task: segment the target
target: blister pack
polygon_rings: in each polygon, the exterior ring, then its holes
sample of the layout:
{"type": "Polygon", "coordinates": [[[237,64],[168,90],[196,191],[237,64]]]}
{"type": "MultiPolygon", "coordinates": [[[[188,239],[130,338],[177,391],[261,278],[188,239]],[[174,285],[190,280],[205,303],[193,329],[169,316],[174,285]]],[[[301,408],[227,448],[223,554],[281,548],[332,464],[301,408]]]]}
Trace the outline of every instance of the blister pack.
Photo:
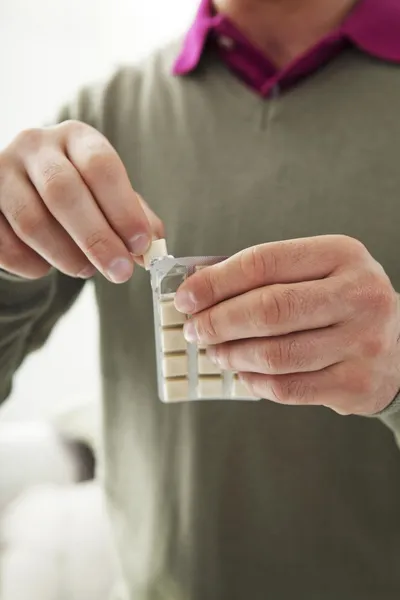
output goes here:
{"type": "Polygon", "coordinates": [[[208,358],[205,347],[186,341],[183,334],[183,326],[190,315],[185,315],[176,310],[174,303],[175,294],[183,281],[197,271],[221,261],[226,257],[200,257],[178,258],[168,255],[165,240],[157,240],[145,257],[145,267],[150,271],[153,299],[158,388],[159,397],[162,402],[169,403],[203,400],[232,400],[253,401],[257,399],[249,395],[248,390],[233,371],[223,371],[208,358]]]}

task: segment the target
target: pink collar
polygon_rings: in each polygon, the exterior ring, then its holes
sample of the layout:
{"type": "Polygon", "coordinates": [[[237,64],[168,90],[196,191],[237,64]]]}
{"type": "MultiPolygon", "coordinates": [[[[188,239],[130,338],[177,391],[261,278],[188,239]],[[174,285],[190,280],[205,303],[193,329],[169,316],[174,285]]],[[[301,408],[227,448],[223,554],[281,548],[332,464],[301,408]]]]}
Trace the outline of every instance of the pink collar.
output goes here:
{"type": "MultiPolygon", "coordinates": [[[[357,47],[364,52],[382,60],[400,63],[400,0],[359,0],[359,2],[338,30],[329,35],[327,39],[348,42],[357,47]]],[[[235,33],[234,38],[246,41],[242,35],[226,17],[212,13],[212,0],[202,0],[194,22],[186,35],[181,52],[176,61],[172,72],[177,75],[185,75],[195,70],[201,60],[206,43],[210,33],[214,32],[224,35],[228,32],[235,33]]]]}

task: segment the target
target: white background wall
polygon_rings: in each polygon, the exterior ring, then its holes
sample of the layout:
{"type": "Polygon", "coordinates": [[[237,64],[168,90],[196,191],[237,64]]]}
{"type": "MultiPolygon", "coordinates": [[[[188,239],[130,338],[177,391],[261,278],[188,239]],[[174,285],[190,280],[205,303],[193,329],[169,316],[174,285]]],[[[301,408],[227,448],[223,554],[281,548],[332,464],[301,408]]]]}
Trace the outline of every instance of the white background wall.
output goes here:
{"type": "MultiPolygon", "coordinates": [[[[70,98],[80,85],[107,75],[118,63],[137,61],[154,48],[183,31],[192,19],[198,0],[0,0],[0,148],[4,147],[18,131],[27,127],[37,126],[50,119],[60,105],[70,98]]],[[[99,375],[97,359],[97,316],[92,294],[89,288],[56,329],[47,347],[28,359],[16,379],[12,399],[0,410],[0,417],[4,419],[27,419],[49,414],[84,400],[99,398],[99,375]]]]}

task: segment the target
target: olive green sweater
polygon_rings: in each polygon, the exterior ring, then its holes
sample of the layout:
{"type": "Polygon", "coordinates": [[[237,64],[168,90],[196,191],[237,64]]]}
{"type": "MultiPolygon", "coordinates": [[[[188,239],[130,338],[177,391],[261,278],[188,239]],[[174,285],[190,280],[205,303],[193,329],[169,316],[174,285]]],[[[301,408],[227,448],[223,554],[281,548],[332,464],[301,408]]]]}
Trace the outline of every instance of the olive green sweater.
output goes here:
{"type": "MultiPolygon", "coordinates": [[[[338,416],[324,408],[283,407],[268,402],[252,403],[208,402],[165,406],[157,399],[151,295],[148,273],[138,268],[130,282],[118,287],[97,276],[95,283],[100,319],[104,417],[104,482],[129,600],[396,600],[400,597],[400,455],[391,430],[400,435],[400,408],[393,404],[379,420],[338,416]]],[[[396,289],[400,290],[399,222],[400,207],[400,68],[349,50],[281,97],[264,100],[249,91],[209,53],[196,73],[183,79],[171,76],[171,66],[178,48],[173,44],[135,68],[123,68],[102,88],[84,90],[60,117],[84,120],[103,132],[119,152],[134,185],[166,223],[169,248],[174,255],[228,255],[251,245],[273,240],[340,232],[361,239],[375,258],[383,264],[396,289]]],[[[79,294],[83,282],[54,273],[38,282],[23,281],[4,275],[0,278],[0,400],[9,394],[13,374],[26,354],[44,342],[54,324],[79,294]]]]}

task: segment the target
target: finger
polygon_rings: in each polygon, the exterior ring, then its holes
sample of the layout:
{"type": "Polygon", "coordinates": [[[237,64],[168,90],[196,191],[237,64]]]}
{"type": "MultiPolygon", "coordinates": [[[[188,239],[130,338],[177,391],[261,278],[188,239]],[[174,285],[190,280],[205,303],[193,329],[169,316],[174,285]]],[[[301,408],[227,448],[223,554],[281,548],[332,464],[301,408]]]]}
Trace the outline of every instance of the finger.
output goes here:
{"type": "Polygon", "coordinates": [[[17,170],[9,170],[7,184],[2,186],[1,195],[1,208],[5,218],[16,235],[26,247],[30,247],[35,253],[43,258],[45,262],[55,267],[62,272],[71,276],[78,276],[82,273],[90,274],[90,264],[85,256],[73,242],[65,231],[49,212],[24,172],[17,170]]]}
{"type": "Polygon", "coordinates": [[[91,128],[77,123],[76,127],[69,127],[66,139],[66,149],[67,155],[87,185],[110,225],[118,236],[123,240],[130,252],[136,256],[142,256],[148,249],[155,232],[151,231],[151,225],[142,204],[139,199],[130,182],[125,168],[117,153],[108,141],[103,135],[91,128]]]}
{"type": "MultiPolygon", "coordinates": [[[[153,233],[153,239],[160,239],[165,238],[165,231],[163,223],[151,209],[141,196],[138,193],[138,198],[147,217],[149,221],[151,229],[153,233]]],[[[143,267],[144,265],[143,256],[138,256],[140,257],[135,257],[135,262],[143,267]]]]}
{"type": "Polygon", "coordinates": [[[361,243],[345,236],[320,236],[317,237],[269,243],[246,249],[222,262],[197,272],[182,284],[176,295],[175,301],[177,309],[188,314],[193,314],[225,300],[266,285],[283,284],[322,279],[332,275],[344,262],[364,260],[368,254],[361,243]]]}
{"type": "MultiPolygon", "coordinates": [[[[375,390],[373,368],[367,369],[360,363],[350,361],[343,363],[339,363],[325,369],[309,373],[297,373],[281,375],[264,375],[249,373],[240,373],[240,378],[253,395],[281,404],[290,405],[317,405],[329,407],[341,414],[366,414],[366,406],[376,406],[376,388],[375,390]]],[[[371,407],[371,414],[375,411],[371,407]]]]}
{"type": "Polygon", "coordinates": [[[4,216],[0,212],[0,268],[10,273],[29,279],[37,279],[46,275],[50,268],[49,264],[21,241],[13,231],[4,216]]]}
{"type": "Polygon", "coordinates": [[[61,152],[56,149],[45,147],[38,151],[34,157],[30,156],[26,162],[26,167],[31,180],[47,208],[93,265],[99,270],[111,281],[115,283],[125,282],[131,277],[133,270],[133,261],[125,245],[110,226],[76,169],[61,152]]]}
{"type": "Polygon", "coordinates": [[[348,335],[345,327],[331,327],[310,332],[305,332],[272,338],[251,339],[211,346],[207,350],[210,359],[224,370],[230,370],[270,375],[274,375],[318,371],[350,358],[358,352],[360,345],[355,338],[348,335]]]}
{"type": "Polygon", "coordinates": [[[147,203],[142,197],[141,195],[137,194],[137,196],[150,224],[153,237],[156,239],[160,239],[165,238],[165,230],[164,225],[160,218],[153,212],[147,203]]]}
{"type": "Polygon", "coordinates": [[[340,277],[332,277],[326,280],[284,285],[275,285],[254,290],[211,307],[195,315],[185,326],[185,337],[190,342],[199,342],[203,344],[218,344],[233,340],[270,336],[279,336],[298,331],[323,328],[347,320],[352,316],[353,305],[342,302],[341,297],[343,283],[340,277]]]}

